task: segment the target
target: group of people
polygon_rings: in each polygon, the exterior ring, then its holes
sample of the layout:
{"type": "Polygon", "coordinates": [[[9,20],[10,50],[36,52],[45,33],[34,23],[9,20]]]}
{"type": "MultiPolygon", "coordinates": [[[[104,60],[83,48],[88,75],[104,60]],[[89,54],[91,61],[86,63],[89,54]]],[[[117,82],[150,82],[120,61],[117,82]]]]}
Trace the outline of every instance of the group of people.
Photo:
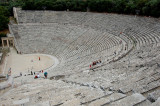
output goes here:
{"type": "MultiPolygon", "coordinates": [[[[38,73],[34,72],[32,72],[32,70],[30,75],[34,75],[34,79],[39,78],[40,78],[40,75],[38,74],[43,73],[43,70],[39,71],[38,73]]],[[[48,73],[46,72],[44,72],[44,76],[47,80],[47,77],[48,73]]],[[[22,76],[22,72],[20,72],[20,76],[22,76]]],[[[26,76],[26,75],[27,74],[23,75],[26,76]]]]}
{"type": "MultiPolygon", "coordinates": [[[[34,76],[35,80],[36,78],[40,78],[39,72],[38,72],[36,75],[34,71],[35,78],[34,76]]],[[[44,76],[46,80],[47,78],[48,73],[46,72],[44,72],[44,76]]],[[[43,69],[41,72],[40,70],[40,73],[43,73],[43,69]]],[[[32,73],[31,75],[33,75],[32,73]]],[[[32,72],[32,71],[31,70],[31,72],[32,72]]]]}
{"type": "Polygon", "coordinates": [[[22,54],[22,52],[21,51],[17,51],[17,54],[22,54]]]}
{"type": "MultiPolygon", "coordinates": [[[[43,70],[39,71],[39,72],[36,76],[35,73],[34,71],[35,78],[34,76],[35,80],[36,78],[40,78],[40,77],[39,73],[43,73],[43,70]]],[[[46,72],[44,72],[44,76],[47,80],[47,77],[48,73],[46,72]]],[[[40,61],[41,59],[39,56],[38,60],[40,61]]]]}
{"type": "Polygon", "coordinates": [[[92,62],[92,64],[90,65],[90,69],[93,65],[94,66],[101,63],[101,60],[99,60],[92,62]]]}
{"type": "MultiPolygon", "coordinates": [[[[40,76],[39,73],[43,73],[43,70],[42,70],[38,72],[36,76],[34,71],[34,72],[35,77],[34,77],[36,79],[36,78],[40,78],[40,76]]],[[[47,75],[49,74],[47,72],[44,72],[44,76],[47,79],[47,75]]],[[[39,56],[38,59],[40,62],[41,58],[39,56]]],[[[31,71],[32,72],[32,71],[31,71]]],[[[31,74],[32,74],[32,73],[31,74]]]]}
{"type": "MultiPolygon", "coordinates": [[[[47,76],[48,74],[49,73],[45,72],[42,70],[38,72],[33,72],[28,70],[28,72],[32,72],[31,73],[30,75],[34,75],[34,79],[40,78],[40,76],[41,78],[40,73],[43,73],[44,72],[44,76],[47,80],[47,76]]],[[[38,58],[39,62],[41,59],[39,56],[38,58]]],[[[20,76],[22,76],[22,72],[20,72],[20,76]]],[[[32,59],[31,62],[33,61],[32,59]]],[[[9,70],[11,70],[10,68],[9,70]]],[[[26,76],[26,75],[25,74],[25,76],[26,76]]]]}

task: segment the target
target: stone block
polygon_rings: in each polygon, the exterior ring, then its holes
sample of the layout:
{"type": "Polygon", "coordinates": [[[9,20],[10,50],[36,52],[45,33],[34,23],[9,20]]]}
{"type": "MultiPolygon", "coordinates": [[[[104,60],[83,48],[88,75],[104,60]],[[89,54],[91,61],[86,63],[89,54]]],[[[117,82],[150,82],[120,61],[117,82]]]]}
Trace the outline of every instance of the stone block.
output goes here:
{"type": "Polygon", "coordinates": [[[13,101],[13,104],[16,105],[22,105],[29,102],[29,98],[25,98],[27,99],[16,100],[18,101],[13,101]]]}

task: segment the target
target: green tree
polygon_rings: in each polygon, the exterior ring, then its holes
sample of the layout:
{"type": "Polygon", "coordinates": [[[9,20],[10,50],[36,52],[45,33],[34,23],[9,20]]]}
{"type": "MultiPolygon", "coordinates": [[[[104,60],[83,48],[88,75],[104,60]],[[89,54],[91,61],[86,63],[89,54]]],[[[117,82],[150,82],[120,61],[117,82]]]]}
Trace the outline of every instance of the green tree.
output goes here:
{"type": "Polygon", "coordinates": [[[21,7],[25,4],[24,1],[25,0],[10,0],[8,6],[7,5],[8,11],[10,14],[11,15],[13,15],[13,7],[21,7]]]}
{"type": "Polygon", "coordinates": [[[127,14],[135,14],[136,7],[134,1],[135,0],[129,0],[126,4],[125,9],[124,7],[124,12],[127,14]]]}
{"type": "Polygon", "coordinates": [[[36,8],[35,1],[33,0],[27,0],[29,1],[25,1],[24,6],[23,4],[22,9],[27,10],[35,10],[36,8]]]}
{"type": "Polygon", "coordinates": [[[152,0],[148,2],[146,2],[146,3],[142,10],[144,16],[145,15],[151,16],[160,17],[160,0],[152,0]]]}
{"type": "Polygon", "coordinates": [[[86,11],[86,8],[89,7],[90,9],[90,11],[105,12],[110,12],[126,14],[135,14],[136,12],[134,11],[139,10],[140,10],[140,14],[143,15],[149,15],[157,17],[159,17],[160,12],[160,0],[83,0],[85,1],[81,0],[15,0],[11,2],[9,7],[17,6],[21,6],[23,10],[43,10],[45,6],[46,11],[47,10],[51,10],[62,11],[68,9],[72,11],[86,11]]]}
{"type": "Polygon", "coordinates": [[[9,13],[7,9],[5,7],[1,6],[0,7],[0,30],[3,30],[7,28],[8,26],[9,19],[8,18],[9,13]]]}

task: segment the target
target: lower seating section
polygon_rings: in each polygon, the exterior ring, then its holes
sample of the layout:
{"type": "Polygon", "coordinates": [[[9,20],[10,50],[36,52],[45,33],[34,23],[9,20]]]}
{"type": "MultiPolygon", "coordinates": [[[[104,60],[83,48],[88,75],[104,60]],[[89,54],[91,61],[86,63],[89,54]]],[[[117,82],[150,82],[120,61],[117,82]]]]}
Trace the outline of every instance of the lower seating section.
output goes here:
{"type": "MultiPolygon", "coordinates": [[[[25,82],[23,77],[23,80],[23,84],[20,86],[12,89],[5,94],[0,98],[2,106],[3,105],[43,105],[47,106],[54,105],[70,106],[74,105],[78,106],[79,105],[84,105],[95,106],[104,105],[102,106],[111,105],[123,105],[130,106],[140,104],[148,104],[143,106],[148,106],[151,104],[145,97],[140,94],[136,93],[130,96],[126,96],[125,94],[118,93],[110,91],[104,91],[94,88],[81,85],[74,85],[71,83],[65,82],[58,80],[59,81],[49,80],[44,80],[38,79],[31,82],[25,82]]],[[[19,82],[22,78],[18,78],[19,82]]],[[[30,76],[27,77],[30,78],[30,76]]]]}
{"type": "MultiPolygon", "coordinates": [[[[28,83],[21,86],[13,89],[9,91],[9,93],[5,95],[1,98],[1,104],[10,105],[19,105],[23,104],[27,105],[36,104],[42,104],[48,102],[50,103],[45,105],[49,106],[47,105],[51,105],[66,104],[64,103],[71,101],[69,100],[73,100],[76,102],[75,100],[77,100],[78,105],[92,101],[105,96],[108,95],[112,94],[113,93],[109,91],[105,93],[102,92],[102,91],[95,89],[90,90],[90,88],[83,86],[74,86],[71,84],[66,83],[62,81],[43,80],[41,80],[37,79],[39,80],[35,80],[31,83],[28,83]]],[[[20,79],[21,78],[17,79],[20,80],[20,79]]]]}
{"type": "Polygon", "coordinates": [[[7,103],[15,105],[23,104],[28,105],[34,104],[39,105],[39,104],[50,105],[76,105],[99,106],[99,105],[106,106],[118,106],[116,105],[125,106],[147,106],[154,105],[159,102],[160,92],[160,43],[160,20],[153,18],[141,17],[137,17],[126,15],[80,12],[68,12],[60,11],[62,12],[48,11],[24,11],[18,10],[18,25],[9,25],[11,34],[15,37],[16,43],[18,50],[25,54],[34,53],[42,53],[56,56],[60,61],[60,65],[49,71],[49,77],[60,75],[64,75],[64,79],[54,80],[48,80],[44,82],[39,79],[36,85],[30,81],[23,85],[10,91],[12,95],[13,92],[23,94],[22,96],[15,96],[8,94],[1,99],[3,104],[7,103]],[[92,70],[88,66],[97,60],[101,60],[102,62],[100,66],[92,70]],[[11,97],[6,100],[7,97],[11,97]]]}

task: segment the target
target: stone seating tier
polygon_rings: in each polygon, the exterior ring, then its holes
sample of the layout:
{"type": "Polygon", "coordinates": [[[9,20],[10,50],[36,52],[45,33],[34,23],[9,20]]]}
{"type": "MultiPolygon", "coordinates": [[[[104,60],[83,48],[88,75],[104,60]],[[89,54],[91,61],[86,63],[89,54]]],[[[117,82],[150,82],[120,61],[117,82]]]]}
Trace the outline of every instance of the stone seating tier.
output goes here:
{"type": "MultiPolygon", "coordinates": [[[[49,77],[60,75],[65,75],[64,80],[52,81],[46,81],[45,84],[51,83],[52,86],[47,88],[42,87],[38,84],[32,84],[30,80],[28,81],[29,85],[23,84],[21,90],[25,86],[38,86],[34,94],[35,96],[29,96],[21,100],[15,99],[14,103],[12,98],[5,100],[4,98],[2,103],[9,101],[8,103],[15,104],[24,102],[25,105],[38,104],[35,100],[41,100],[41,95],[45,95],[42,104],[50,104],[55,105],[59,104],[64,105],[69,105],[74,102],[77,105],[95,105],[93,104],[102,105],[125,105],[129,106],[131,105],[144,106],[152,104],[144,97],[152,94],[157,99],[159,96],[159,64],[160,40],[159,31],[160,21],[154,18],[136,17],[129,15],[82,12],[70,12],[62,11],[58,12],[54,11],[30,11],[18,10],[18,25],[10,25],[11,34],[15,36],[16,44],[20,51],[24,53],[43,53],[56,56],[60,61],[60,65],[49,71],[49,77]],[[93,70],[89,70],[89,66],[94,61],[101,58],[103,65],[93,70]],[[41,92],[45,89],[50,92],[41,92]],[[58,86],[59,91],[55,90],[58,89],[53,85],[58,86]],[[78,89],[79,93],[75,93],[78,89]],[[66,97],[62,97],[62,96],[70,95],[66,97]],[[74,95],[78,97],[76,99],[74,95]],[[27,102],[29,99],[30,103],[27,102]],[[48,98],[50,97],[55,99],[48,98]]],[[[31,93],[24,93],[27,95],[34,95],[31,93]]]]}

